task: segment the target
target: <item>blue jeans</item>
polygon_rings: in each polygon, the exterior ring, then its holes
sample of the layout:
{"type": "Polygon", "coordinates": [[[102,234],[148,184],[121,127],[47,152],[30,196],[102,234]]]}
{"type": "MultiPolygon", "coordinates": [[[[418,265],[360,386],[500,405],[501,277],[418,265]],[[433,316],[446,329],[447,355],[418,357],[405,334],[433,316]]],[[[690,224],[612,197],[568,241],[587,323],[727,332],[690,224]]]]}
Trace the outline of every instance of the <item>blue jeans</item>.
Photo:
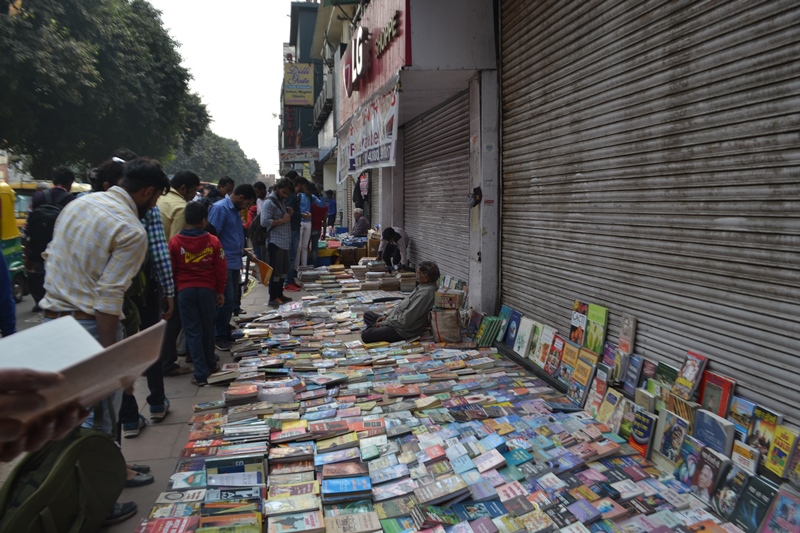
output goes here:
{"type": "Polygon", "coordinates": [[[300,239],[300,226],[297,227],[291,226],[291,244],[289,250],[289,272],[286,278],[284,285],[288,285],[294,283],[295,272],[294,265],[297,255],[297,251],[300,239]]]}
{"type": "Polygon", "coordinates": [[[217,359],[215,352],[213,323],[214,325],[215,301],[215,294],[213,289],[205,288],[187,288],[178,292],[178,302],[188,350],[194,364],[194,377],[197,382],[205,382],[212,370],[216,367],[217,359]]]}
{"type": "Polygon", "coordinates": [[[267,262],[268,260],[266,252],[266,244],[259,245],[253,244],[253,250],[254,254],[259,261],[267,262]]]}
{"type": "Polygon", "coordinates": [[[224,295],[224,304],[216,309],[215,318],[215,334],[216,340],[223,340],[228,341],[230,338],[230,330],[229,325],[233,313],[235,302],[235,292],[238,288],[240,273],[240,269],[227,269],[227,280],[224,295]]]}
{"type": "MultiPolygon", "coordinates": [[[[119,389],[93,406],[90,410],[89,416],[82,422],[81,427],[91,429],[96,429],[108,434],[116,440],[118,414],[122,403],[122,398],[123,390],[119,389]]],[[[77,320],[79,324],[99,342],[99,335],[96,320],[77,320]]],[[[123,340],[124,336],[122,324],[118,324],[117,341],[123,340]]],[[[44,323],[54,319],[44,318],[44,323]]]]}

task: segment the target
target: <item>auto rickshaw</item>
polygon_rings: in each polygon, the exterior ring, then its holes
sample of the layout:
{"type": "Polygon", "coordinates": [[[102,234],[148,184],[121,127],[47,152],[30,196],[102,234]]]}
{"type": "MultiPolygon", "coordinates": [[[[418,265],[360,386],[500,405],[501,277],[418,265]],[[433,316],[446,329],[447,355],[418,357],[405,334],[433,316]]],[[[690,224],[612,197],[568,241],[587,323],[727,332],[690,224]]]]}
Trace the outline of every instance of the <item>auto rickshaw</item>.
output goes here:
{"type": "Polygon", "coordinates": [[[27,273],[24,266],[22,242],[20,233],[16,223],[15,214],[15,194],[11,186],[4,182],[0,182],[0,245],[9,270],[10,276],[12,282],[14,299],[18,303],[22,301],[23,297],[30,293],[27,281],[27,273]]]}

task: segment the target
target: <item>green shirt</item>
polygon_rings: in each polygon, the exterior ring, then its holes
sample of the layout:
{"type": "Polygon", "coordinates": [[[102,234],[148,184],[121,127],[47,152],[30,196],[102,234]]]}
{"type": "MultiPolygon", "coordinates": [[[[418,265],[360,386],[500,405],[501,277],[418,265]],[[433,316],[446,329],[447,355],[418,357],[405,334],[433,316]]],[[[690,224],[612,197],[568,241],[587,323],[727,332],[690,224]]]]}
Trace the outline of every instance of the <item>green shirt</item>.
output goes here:
{"type": "Polygon", "coordinates": [[[429,314],[433,306],[435,293],[438,285],[434,282],[418,285],[410,295],[393,309],[381,325],[391,327],[396,330],[399,335],[406,339],[412,338],[421,334],[429,324],[429,314]]]}

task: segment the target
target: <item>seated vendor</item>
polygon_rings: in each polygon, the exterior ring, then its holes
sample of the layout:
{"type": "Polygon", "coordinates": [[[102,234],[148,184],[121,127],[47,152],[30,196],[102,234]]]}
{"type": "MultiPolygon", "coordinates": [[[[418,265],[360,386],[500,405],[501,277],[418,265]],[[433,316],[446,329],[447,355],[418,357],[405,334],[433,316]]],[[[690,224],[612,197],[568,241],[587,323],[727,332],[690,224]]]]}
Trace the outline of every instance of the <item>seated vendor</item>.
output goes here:
{"type": "Polygon", "coordinates": [[[418,285],[413,292],[386,315],[379,315],[371,311],[364,312],[364,320],[367,327],[362,333],[361,338],[364,343],[371,343],[383,341],[390,342],[395,342],[419,336],[429,325],[429,314],[433,306],[435,293],[438,287],[439,269],[435,262],[423,261],[419,265],[416,271],[418,285]]]}
{"type": "Polygon", "coordinates": [[[355,224],[351,233],[354,237],[366,237],[370,228],[370,224],[369,220],[363,214],[363,209],[357,208],[354,211],[355,224]]]}

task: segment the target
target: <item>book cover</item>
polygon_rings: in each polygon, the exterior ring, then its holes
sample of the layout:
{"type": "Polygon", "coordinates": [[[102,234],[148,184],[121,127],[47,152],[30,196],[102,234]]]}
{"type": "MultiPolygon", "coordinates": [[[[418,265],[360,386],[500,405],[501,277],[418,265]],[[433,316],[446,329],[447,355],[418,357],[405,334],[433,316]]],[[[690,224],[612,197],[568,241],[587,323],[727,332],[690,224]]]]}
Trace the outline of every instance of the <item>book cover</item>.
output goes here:
{"type": "Polygon", "coordinates": [[[586,332],[583,346],[591,350],[596,353],[601,353],[603,349],[603,342],[604,344],[608,317],[608,309],[596,304],[588,304],[586,332]]]}
{"type": "Polygon", "coordinates": [[[557,378],[565,387],[569,387],[571,381],[575,366],[577,363],[581,347],[578,345],[570,341],[566,341],[562,352],[561,365],[558,371],[557,378]]]}
{"type": "Polygon", "coordinates": [[[703,444],[687,434],[680,449],[680,455],[674,473],[675,479],[688,488],[691,484],[697,470],[698,465],[700,461],[700,454],[703,448],[703,444]]]}
{"type": "Polygon", "coordinates": [[[508,512],[504,504],[497,500],[490,500],[479,502],[457,503],[452,505],[452,508],[460,520],[469,521],[476,520],[482,518],[496,518],[502,516],[508,512]]]}
{"type": "Polygon", "coordinates": [[[603,346],[602,357],[602,362],[606,365],[611,369],[613,369],[615,357],[615,355],[617,352],[617,345],[609,341],[606,341],[603,346]]]}
{"type": "Polygon", "coordinates": [[[743,493],[740,497],[729,520],[745,533],[757,533],[759,526],[766,515],[773,500],[776,496],[778,492],[778,486],[761,476],[754,476],[749,481],[743,493]]]}
{"type": "Polygon", "coordinates": [[[703,373],[700,384],[698,400],[703,408],[721,417],[725,418],[728,414],[736,382],[732,378],[707,370],[703,373]]]}
{"type": "Polygon", "coordinates": [[[642,369],[638,386],[642,387],[646,385],[648,380],[654,378],[655,374],[657,370],[657,363],[644,358],[642,369]]]}
{"type": "Polygon", "coordinates": [[[497,335],[495,340],[498,342],[502,342],[505,338],[507,331],[509,323],[512,310],[509,306],[502,305],[499,315],[500,321],[500,328],[497,335]]]}
{"type": "Polygon", "coordinates": [[[567,395],[571,402],[578,407],[583,408],[588,394],[591,381],[594,376],[595,366],[580,358],[576,365],[569,387],[567,391],[567,395]]]}
{"type": "Polygon", "coordinates": [[[592,505],[600,512],[603,519],[615,521],[624,517],[629,513],[628,509],[622,506],[612,499],[606,497],[593,502],[592,505]]]}
{"type": "Polygon", "coordinates": [[[711,500],[712,508],[717,514],[725,520],[728,520],[732,514],[739,499],[743,493],[751,477],[750,473],[736,466],[732,466],[724,478],[720,480],[715,489],[711,500]]]}
{"type": "Polygon", "coordinates": [[[729,456],[732,448],[734,437],[734,424],[726,419],[704,409],[700,409],[696,414],[693,431],[693,436],[709,447],[724,455],[729,456]]]}
{"type": "Polygon", "coordinates": [[[636,318],[629,314],[623,312],[621,319],[620,331],[618,341],[618,348],[622,353],[629,354],[633,352],[637,322],[636,318]]]}
{"type": "Polygon", "coordinates": [[[516,310],[512,310],[508,321],[507,332],[505,340],[506,345],[512,348],[515,346],[516,339],[519,328],[520,322],[522,317],[522,313],[516,310]]]}
{"type": "Polygon", "coordinates": [[[754,412],[757,404],[741,397],[737,396],[733,396],[727,418],[734,423],[737,439],[745,441],[750,433],[750,429],[752,425],[754,412]]]}
{"type": "Polygon", "coordinates": [[[371,533],[382,529],[377,513],[373,512],[334,516],[325,518],[324,523],[326,533],[371,533]]]}
{"type": "Polygon", "coordinates": [[[795,533],[800,530],[800,495],[794,490],[786,486],[782,486],[779,490],[770,507],[763,522],[762,533],[795,533]]]}
{"type": "Polygon", "coordinates": [[[634,414],[633,424],[629,443],[634,450],[646,459],[650,457],[651,443],[655,432],[657,421],[657,417],[652,413],[643,411],[639,411],[634,414]]]}
{"type": "Polygon", "coordinates": [[[612,376],[611,381],[615,383],[623,382],[630,360],[630,355],[617,350],[614,355],[613,367],[611,372],[612,376]]]}
{"type": "Polygon", "coordinates": [[[632,354],[629,359],[623,382],[623,390],[631,397],[633,397],[638,384],[643,365],[643,356],[632,354]]]}
{"type": "Polygon", "coordinates": [[[372,490],[372,485],[370,477],[363,477],[342,478],[330,479],[323,479],[321,491],[323,495],[328,494],[355,493],[372,490]]]}
{"type": "Polygon", "coordinates": [[[755,474],[758,466],[760,453],[757,449],[746,444],[740,441],[736,440],[733,444],[731,455],[731,459],[734,466],[737,466],[751,474],[755,474]]]}
{"type": "Polygon", "coordinates": [[[688,351],[687,356],[681,368],[673,386],[672,392],[684,400],[691,400],[696,392],[701,377],[707,363],[708,359],[704,356],[692,351],[688,351]]]}
{"type": "Polygon", "coordinates": [[[517,333],[514,344],[513,351],[525,359],[528,355],[528,352],[530,348],[530,344],[534,326],[534,321],[526,317],[522,317],[520,320],[517,333]]]}
{"type": "Polygon", "coordinates": [[[612,388],[608,388],[595,418],[599,423],[607,424],[621,406],[623,398],[622,394],[618,391],[612,388]]]}
{"type": "Polygon", "coordinates": [[[539,367],[544,368],[550,352],[553,341],[557,332],[557,330],[551,326],[543,324],[536,349],[536,357],[534,360],[539,367]]]}
{"type": "Polygon", "coordinates": [[[655,395],[642,388],[637,388],[634,392],[634,403],[638,406],[642,408],[647,411],[656,412],[656,406],[655,395]]]}
{"type": "Polygon", "coordinates": [[[664,468],[668,468],[670,464],[674,468],[680,457],[683,442],[689,430],[689,425],[687,421],[676,414],[666,409],[662,409],[659,413],[659,422],[655,433],[656,437],[654,449],[654,460],[664,468]]]}
{"type": "Polygon", "coordinates": [[[604,398],[608,384],[608,366],[603,363],[597,363],[595,371],[595,375],[593,379],[587,399],[584,405],[586,410],[593,418],[597,418],[598,412],[604,398]]]}
{"type": "Polygon", "coordinates": [[[756,406],[753,412],[753,421],[750,428],[750,432],[745,441],[745,443],[758,449],[760,453],[760,463],[764,466],[777,426],[783,422],[783,415],[760,406],[756,406]]]}
{"type": "Polygon", "coordinates": [[[583,347],[586,330],[587,319],[586,315],[588,311],[588,304],[575,300],[573,304],[572,318],[570,326],[569,341],[583,347]]]}
{"type": "Polygon", "coordinates": [[[561,336],[556,334],[553,338],[549,353],[545,363],[544,369],[551,377],[556,377],[560,366],[565,344],[565,339],[561,336]]]}
{"type": "Polygon", "coordinates": [[[790,459],[797,445],[798,437],[798,433],[783,425],[778,425],[775,431],[773,439],[769,449],[767,458],[763,465],[771,472],[782,478],[786,476],[789,467],[790,459]]]}
{"type": "Polygon", "coordinates": [[[289,514],[278,517],[270,517],[268,521],[267,533],[320,533],[326,530],[324,519],[321,511],[314,511],[310,512],[289,514]]]}
{"type": "Polygon", "coordinates": [[[691,482],[690,488],[693,494],[706,504],[710,504],[714,490],[718,481],[724,478],[730,465],[730,459],[722,454],[708,447],[704,447],[700,453],[700,460],[691,482]]]}

